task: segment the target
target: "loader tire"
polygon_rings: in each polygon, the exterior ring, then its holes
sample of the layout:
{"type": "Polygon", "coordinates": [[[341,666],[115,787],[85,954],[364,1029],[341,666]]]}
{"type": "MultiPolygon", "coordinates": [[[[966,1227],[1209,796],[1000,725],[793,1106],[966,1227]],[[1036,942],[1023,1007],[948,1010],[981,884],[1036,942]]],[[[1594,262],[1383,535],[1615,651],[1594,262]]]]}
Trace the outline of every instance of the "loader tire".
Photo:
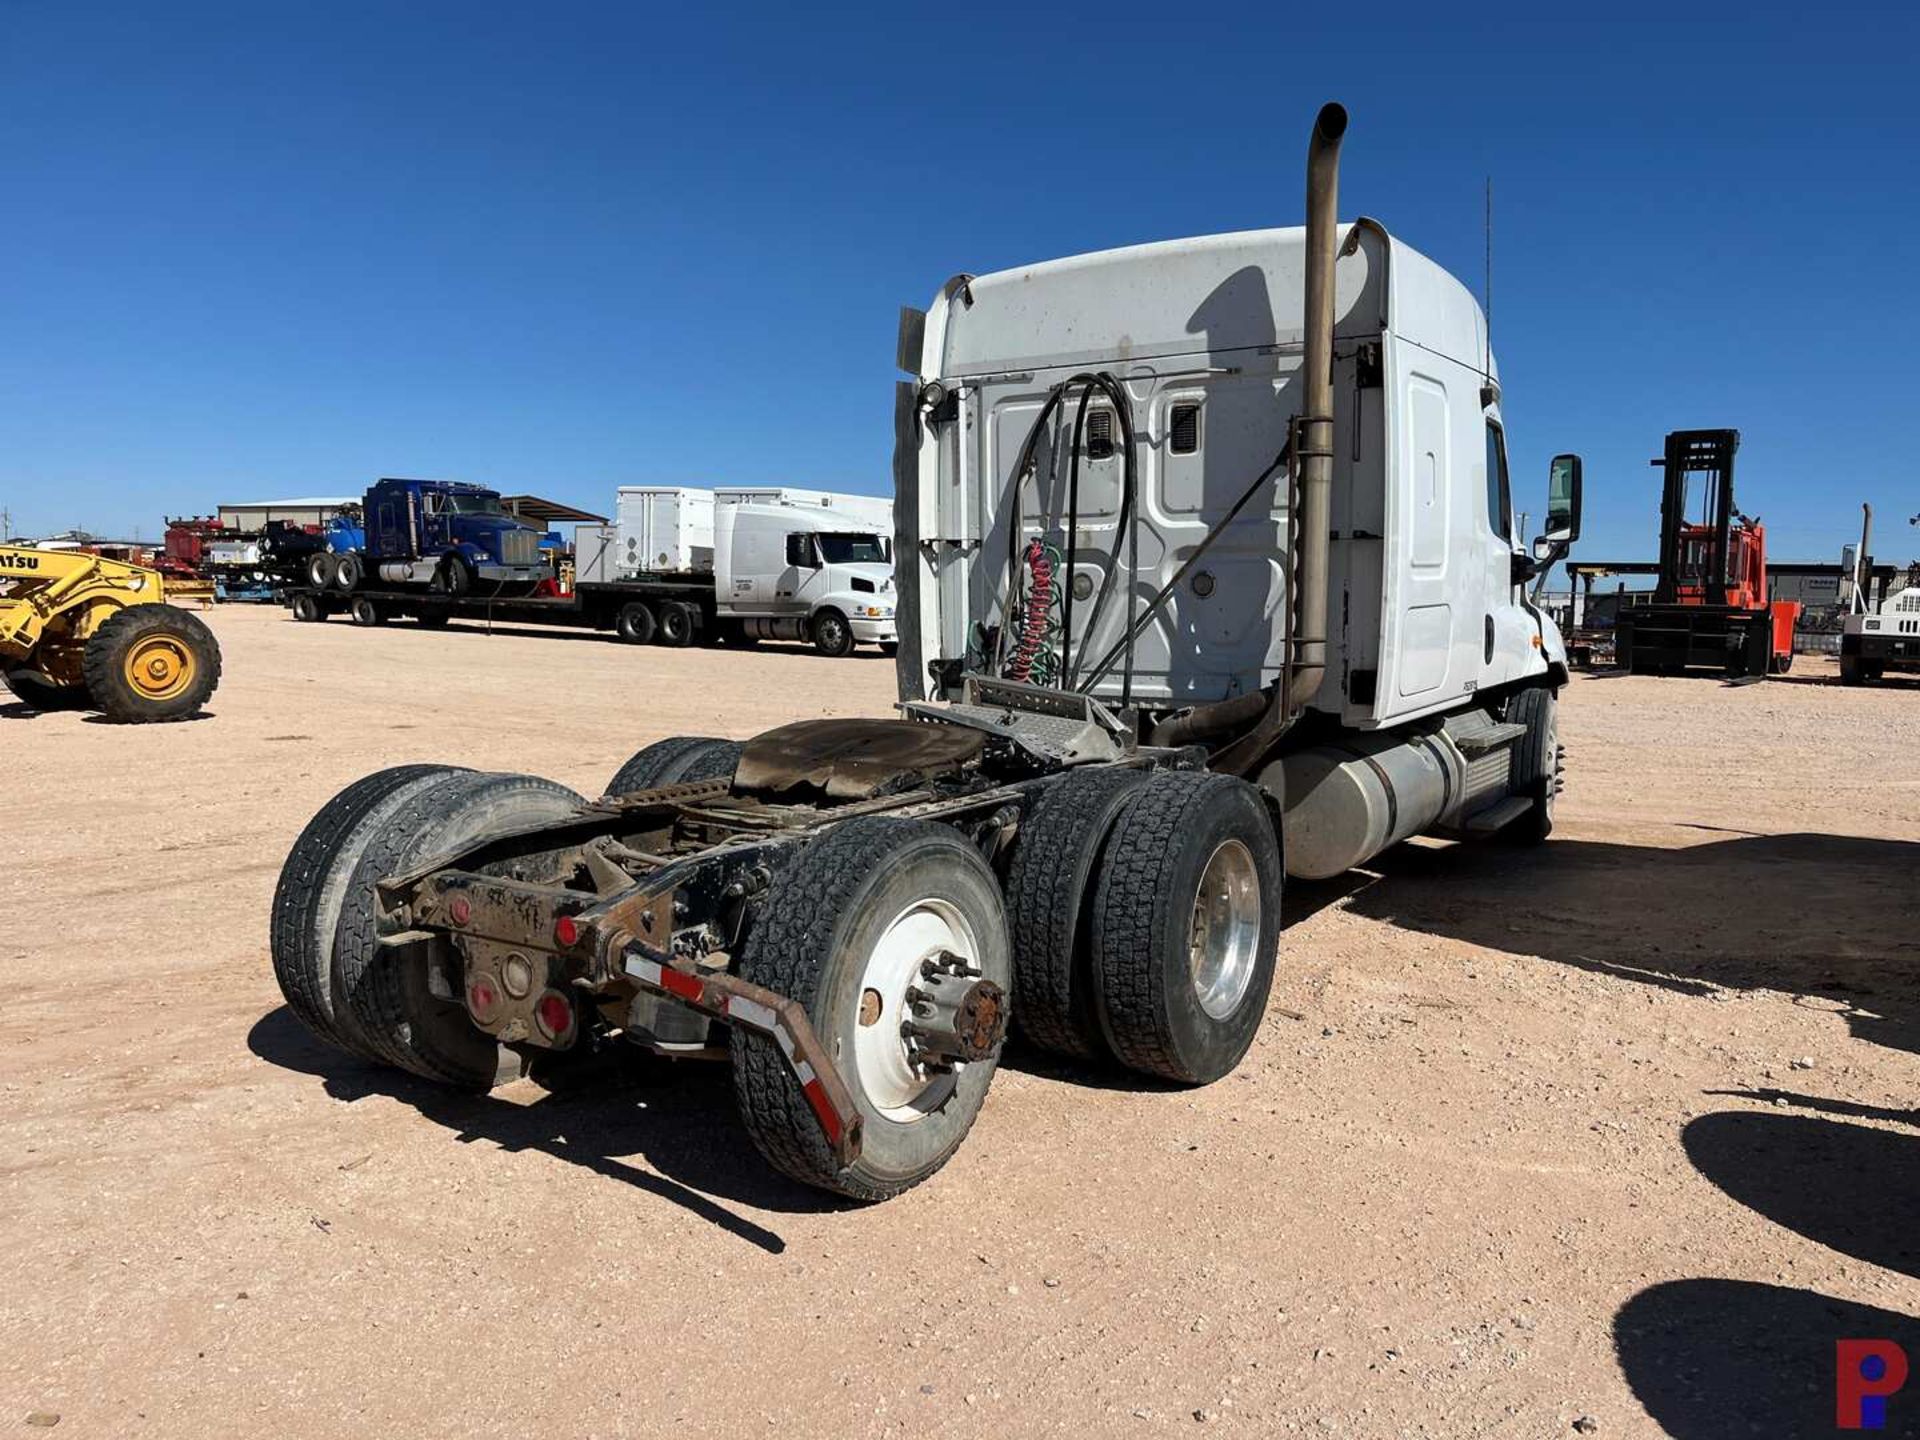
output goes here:
{"type": "Polygon", "coordinates": [[[106,619],[88,640],[82,656],[87,688],[95,705],[108,720],[121,723],[158,723],[185,720],[198,712],[217,687],[221,672],[221,655],[216,639],[202,620],[186,611],[168,604],[144,604],[125,607],[106,619]]]}
{"type": "Polygon", "coordinates": [[[1555,802],[1560,784],[1561,752],[1557,737],[1557,702],[1553,691],[1544,687],[1532,687],[1516,693],[1507,704],[1505,720],[1526,725],[1528,732],[1514,743],[1510,755],[1509,791],[1530,801],[1530,809],[1501,830],[1501,838],[1519,844],[1541,844],[1552,832],[1555,802]]]}
{"type": "Polygon", "coordinates": [[[27,664],[6,670],[4,676],[7,686],[21,703],[36,711],[53,711],[83,709],[90,707],[91,699],[86,684],[60,684],[50,679],[42,672],[27,664]]]}
{"type": "Polygon", "coordinates": [[[777,1041],[736,1025],[729,1036],[733,1078],[741,1118],[756,1146],[773,1167],[797,1181],[865,1202],[887,1199],[931,1177],[958,1151],[983,1104],[998,1055],[923,1076],[891,1064],[891,1047],[902,1046],[903,988],[916,976],[924,948],[953,949],[1002,990],[1010,984],[1010,953],[1000,889],[978,850],[950,826],[869,815],[837,824],[782,870],[758,906],[739,958],[740,977],[798,1001],[852,1096],[864,1129],[860,1154],[850,1165],[839,1162],[777,1041]],[[866,991],[882,985],[888,992],[869,1011],[866,991]]]}
{"type": "Polygon", "coordinates": [[[605,792],[609,796],[620,796],[692,781],[732,777],[742,749],[742,742],[706,737],[672,737],[647,746],[630,758],[611,778],[605,792]]]}
{"type": "Polygon", "coordinates": [[[1232,1071],[1251,1045],[1264,1013],[1278,948],[1282,869],[1273,823],[1256,787],[1229,775],[1167,771],[1149,778],[1120,818],[1104,852],[1094,903],[1091,954],[1096,1013],[1114,1057],[1135,1071],[1184,1084],[1208,1084],[1232,1071]]]}
{"type": "Polygon", "coordinates": [[[1087,939],[1094,878],[1114,824],[1147,779],[1142,771],[1101,767],[1074,771],[1041,793],[1020,823],[1004,885],[1013,945],[1013,1012],[1020,1035],[1042,1050],[1084,1061],[1104,1057],[1105,1050],[1092,1002],[1087,939]]]}
{"type": "MultiPolygon", "coordinates": [[[[490,833],[569,816],[587,802],[568,788],[534,776],[468,773],[446,776],[407,797],[376,826],[356,866],[343,898],[332,961],[333,992],[346,1028],[388,1062],[430,1080],[476,1091],[490,1088],[503,1073],[518,1073],[519,1063],[469,1020],[462,1000],[434,996],[424,956],[415,951],[386,950],[379,945],[376,881],[411,869],[438,854],[468,845],[490,833]]],[[[521,864],[516,868],[534,884],[558,880],[560,876],[521,864]]],[[[447,962],[457,967],[459,956],[448,946],[447,962]]],[[[457,977],[450,988],[455,998],[463,992],[457,977]]]]}
{"type": "Polygon", "coordinates": [[[281,993],[297,1018],[320,1040],[364,1059],[378,1062],[379,1054],[339,1022],[331,978],[336,932],[346,890],[371,835],[406,798],[453,774],[467,773],[457,767],[412,763],[379,771],[351,784],[328,801],[302,831],[283,865],[271,908],[270,954],[281,993]]]}

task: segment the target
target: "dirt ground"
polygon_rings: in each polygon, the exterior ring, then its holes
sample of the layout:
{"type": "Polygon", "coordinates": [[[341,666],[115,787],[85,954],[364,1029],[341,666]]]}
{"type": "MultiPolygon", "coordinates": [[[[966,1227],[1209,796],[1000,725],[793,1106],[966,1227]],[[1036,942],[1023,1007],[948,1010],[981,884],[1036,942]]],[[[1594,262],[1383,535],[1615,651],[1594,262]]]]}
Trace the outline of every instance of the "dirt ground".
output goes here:
{"type": "MultiPolygon", "coordinates": [[[[1570,774],[1555,836],[1541,852],[1418,843],[1338,883],[1290,889],[1280,977],[1258,1046],[1231,1079],[1191,1092],[1012,1055],[966,1148],[936,1180],[892,1204],[848,1208],[771,1175],[738,1129],[721,1067],[608,1093],[555,1098],[525,1082],[473,1099],[365,1068],[309,1039],[280,1003],[265,950],[269,896],[287,846],[318,805],[364,771],[415,758],[543,773],[593,794],[638,746],[673,732],[743,735],[801,715],[886,712],[891,664],[790,651],[674,652],[569,636],[292,625],[278,611],[229,607],[212,614],[227,672],[206,719],[132,729],[0,703],[0,1000],[0,1430],[57,1420],[59,1435],[994,1435],[1711,1436],[1831,1434],[1835,1338],[1891,1336],[1920,1361],[1920,745],[1920,685],[1842,690],[1823,665],[1746,689],[1696,679],[1579,678],[1564,699],[1570,774]]],[[[1920,1382],[1889,1402],[1890,1434],[1920,1425],[1920,1382]]]]}

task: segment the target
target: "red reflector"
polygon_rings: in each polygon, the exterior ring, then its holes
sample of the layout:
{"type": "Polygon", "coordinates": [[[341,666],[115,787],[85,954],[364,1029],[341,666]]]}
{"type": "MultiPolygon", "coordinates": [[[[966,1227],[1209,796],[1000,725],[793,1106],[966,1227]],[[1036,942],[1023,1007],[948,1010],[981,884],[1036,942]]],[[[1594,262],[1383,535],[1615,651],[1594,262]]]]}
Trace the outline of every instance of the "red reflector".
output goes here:
{"type": "Polygon", "coordinates": [[[456,926],[466,926],[471,919],[471,903],[465,895],[455,895],[448,903],[449,916],[456,926]]]}
{"type": "Polygon", "coordinates": [[[468,984],[467,1001],[470,1012],[477,1019],[484,1020],[491,1017],[498,1006],[500,997],[491,980],[484,976],[477,976],[468,984]]]}
{"type": "Polygon", "coordinates": [[[540,997],[536,1005],[536,1018],[544,1031],[553,1038],[559,1038],[570,1030],[573,1020],[572,1006],[564,996],[549,990],[540,997]]]}
{"type": "Polygon", "coordinates": [[[579,938],[579,928],[573,917],[564,915],[557,918],[554,925],[554,936],[557,944],[563,947],[570,947],[576,944],[579,938]]]}

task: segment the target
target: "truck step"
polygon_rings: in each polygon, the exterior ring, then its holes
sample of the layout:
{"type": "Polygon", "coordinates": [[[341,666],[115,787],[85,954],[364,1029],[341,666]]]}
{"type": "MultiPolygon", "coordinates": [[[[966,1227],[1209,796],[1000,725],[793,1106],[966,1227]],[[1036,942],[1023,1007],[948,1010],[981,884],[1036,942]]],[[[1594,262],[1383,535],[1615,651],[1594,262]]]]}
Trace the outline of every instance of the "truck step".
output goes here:
{"type": "Polygon", "coordinates": [[[1510,796],[1505,799],[1470,816],[1465,823],[1465,830],[1475,834],[1490,834],[1503,828],[1526,813],[1533,803],[1529,798],[1521,796],[1510,796]]]}
{"type": "Polygon", "coordinates": [[[1527,726],[1519,723],[1502,723],[1460,735],[1456,739],[1456,743],[1461,751],[1470,758],[1476,758],[1497,749],[1510,746],[1527,733],[1527,726]]]}

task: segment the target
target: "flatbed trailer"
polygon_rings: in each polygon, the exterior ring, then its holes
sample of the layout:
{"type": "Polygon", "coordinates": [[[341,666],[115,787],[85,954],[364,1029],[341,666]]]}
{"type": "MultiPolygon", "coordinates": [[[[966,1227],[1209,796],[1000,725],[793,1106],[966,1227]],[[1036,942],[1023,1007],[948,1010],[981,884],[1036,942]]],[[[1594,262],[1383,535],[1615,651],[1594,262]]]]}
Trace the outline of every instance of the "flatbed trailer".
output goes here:
{"type": "Polygon", "coordinates": [[[358,625],[375,626],[399,619],[435,629],[457,619],[499,623],[570,627],[609,632],[626,643],[654,643],[674,647],[748,640],[743,621],[718,615],[714,579],[710,573],[640,575],[628,580],[577,583],[569,594],[490,594],[484,586],[463,595],[362,581],[351,593],[331,587],[297,586],[286,598],[295,619],[315,623],[343,613],[358,625]]]}

